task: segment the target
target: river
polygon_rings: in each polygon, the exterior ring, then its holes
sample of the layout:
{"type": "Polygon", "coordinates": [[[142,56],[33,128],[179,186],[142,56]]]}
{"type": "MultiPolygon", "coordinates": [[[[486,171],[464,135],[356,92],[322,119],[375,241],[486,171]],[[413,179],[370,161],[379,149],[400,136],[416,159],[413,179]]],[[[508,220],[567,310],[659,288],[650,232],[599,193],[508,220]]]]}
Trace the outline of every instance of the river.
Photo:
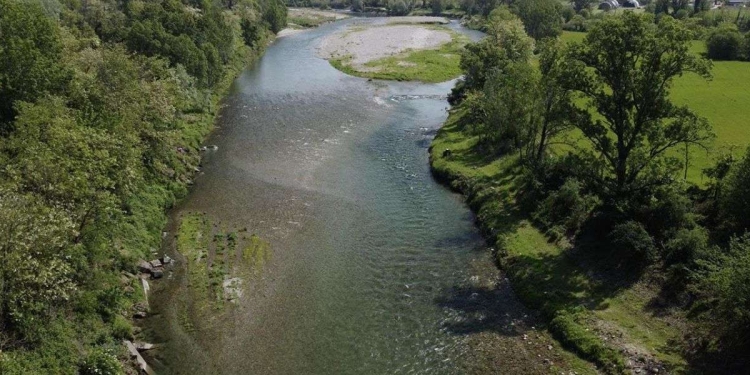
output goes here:
{"type": "MultiPolygon", "coordinates": [[[[223,225],[246,228],[270,243],[271,258],[241,300],[208,329],[190,332],[178,324],[177,301],[185,294],[184,268],[179,262],[167,279],[155,283],[151,303],[153,314],[143,326],[161,349],[148,357],[159,374],[374,374],[397,373],[447,374],[464,373],[462,359],[467,353],[471,327],[465,326],[479,310],[471,307],[477,293],[466,293],[481,275],[498,273],[461,197],[435,182],[430,174],[427,149],[433,135],[447,117],[445,97],[455,82],[432,84],[371,81],[344,75],[316,55],[315,47],[324,36],[361,19],[350,19],[277,39],[258,63],[245,70],[232,86],[209,142],[219,148],[207,153],[189,196],[171,214],[170,233],[185,212],[202,212],[223,225]]],[[[450,27],[479,38],[453,22],[450,27]]]]}

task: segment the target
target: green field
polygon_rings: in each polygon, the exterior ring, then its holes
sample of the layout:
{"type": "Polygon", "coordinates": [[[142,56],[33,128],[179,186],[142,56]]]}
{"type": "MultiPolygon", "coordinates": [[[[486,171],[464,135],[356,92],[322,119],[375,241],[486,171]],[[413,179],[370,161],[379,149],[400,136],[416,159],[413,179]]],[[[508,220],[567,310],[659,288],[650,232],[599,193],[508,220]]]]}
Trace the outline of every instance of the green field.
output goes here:
{"type": "MultiPolygon", "coordinates": [[[[713,61],[713,77],[709,82],[694,74],[687,74],[677,79],[674,84],[671,93],[673,99],[676,104],[688,106],[698,114],[708,119],[713,127],[716,137],[710,150],[693,150],[689,160],[688,179],[693,182],[702,185],[705,179],[701,171],[712,164],[715,158],[722,150],[732,146],[737,148],[734,156],[739,156],[750,143],[750,111],[745,107],[750,101],[750,62],[728,61],[713,61]]],[[[578,32],[563,32],[562,39],[567,42],[582,42],[586,34],[578,32]]],[[[703,41],[694,41],[690,49],[697,53],[705,53],[705,46],[703,41]]]]}
{"type": "Polygon", "coordinates": [[[419,81],[433,83],[446,81],[461,76],[460,61],[460,53],[464,46],[469,40],[464,36],[444,27],[431,25],[423,27],[436,29],[451,33],[452,41],[442,45],[437,49],[420,50],[408,51],[399,55],[391,56],[365,63],[365,70],[359,70],[349,64],[350,57],[346,57],[330,60],[331,65],[342,72],[355,76],[366,78],[403,81],[419,81]]]}

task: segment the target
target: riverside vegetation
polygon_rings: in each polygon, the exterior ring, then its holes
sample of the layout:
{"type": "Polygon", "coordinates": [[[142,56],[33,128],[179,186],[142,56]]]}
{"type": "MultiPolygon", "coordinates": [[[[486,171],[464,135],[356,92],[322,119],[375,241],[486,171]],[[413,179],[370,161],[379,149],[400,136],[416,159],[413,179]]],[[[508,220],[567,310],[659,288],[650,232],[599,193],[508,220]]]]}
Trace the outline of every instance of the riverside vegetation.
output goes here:
{"type": "MultiPolygon", "coordinates": [[[[450,98],[453,105],[448,121],[438,133],[429,152],[434,175],[465,194],[520,299],[543,313],[554,336],[570,349],[597,364],[603,372],[747,373],[750,346],[749,315],[750,246],[747,195],[750,161],[750,150],[743,156],[740,149],[725,146],[725,141],[742,142],[748,137],[741,107],[726,105],[721,98],[747,99],[745,76],[750,66],[740,62],[709,62],[696,40],[707,38],[707,57],[717,57],[711,50],[715,34],[733,26],[697,31],[693,22],[680,19],[677,11],[685,6],[677,4],[659,15],[628,13],[600,17],[587,28],[587,34],[565,34],[560,41],[564,17],[554,18],[540,27],[529,25],[519,7],[497,7],[482,22],[488,38],[467,46],[460,63],[465,77],[457,83],[450,98]]],[[[540,7],[530,13],[546,12],[540,7]]],[[[588,11],[587,3],[578,12],[588,11]]]]}
{"type": "Polygon", "coordinates": [[[286,24],[286,7],[276,0],[184,1],[98,1],[54,0],[32,1],[0,0],[0,218],[0,372],[4,374],[115,374],[135,372],[120,341],[138,334],[130,320],[135,304],[144,301],[136,268],[137,259],[150,259],[159,247],[167,209],[183,196],[199,163],[199,144],[210,131],[220,98],[240,69],[260,55],[274,34],[286,24]]]}

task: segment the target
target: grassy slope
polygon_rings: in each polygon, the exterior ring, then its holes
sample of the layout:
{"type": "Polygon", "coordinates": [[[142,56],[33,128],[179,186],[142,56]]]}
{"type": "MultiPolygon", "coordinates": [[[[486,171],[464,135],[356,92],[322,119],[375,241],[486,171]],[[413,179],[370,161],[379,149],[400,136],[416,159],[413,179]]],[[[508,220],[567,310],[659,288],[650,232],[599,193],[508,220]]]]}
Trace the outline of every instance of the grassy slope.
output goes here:
{"type": "Polygon", "coordinates": [[[686,362],[667,345],[670,340],[680,338],[680,329],[646,311],[645,306],[655,294],[639,284],[627,289],[613,288],[590,275],[577,258],[570,256],[564,245],[550,243],[545,235],[532,225],[527,216],[516,206],[515,197],[519,175],[515,158],[509,157],[493,160],[487,160],[477,156],[472,149],[476,139],[462,131],[461,121],[463,109],[453,109],[448,121],[436,136],[431,149],[431,163],[435,176],[467,195],[469,204],[476,213],[481,228],[498,250],[498,259],[510,279],[519,298],[530,307],[540,310],[550,323],[549,328],[557,339],[569,348],[613,373],[623,372],[629,356],[619,353],[623,343],[633,347],[635,355],[650,354],[673,369],[682,368],[686,362]],[[452,155],[446,159],[441,155],[445,149],[451,149],[452,155]]]}
{"type": "MultiPolygon", "coordinates": [[[[689,161],[688,180],[701,185],[704,180],[702,170],[712,164],[715,156],[721,149],[732,145],[740,146],[741,150],[750,143],[750,118],[744,108],[750,101],[750,62],[728,61],[713,61],[713,78],[709,81],[690,73],[678,78],[675,82],[672,91],[672,98],[676,104],[688,106],[698,114],[708,119],[713,127],[716,137],[711,148],[707,151],[697,149],[692,152],[689,161]]],[[[578,32],[563,32],[562,39],[567,42],[582,42],[586,34],[578,32]]],[[[705,46],[702,41],[694,41],[691,49],[696,53],[705,53],[705,46]]]]}
{"type": "Polygon", "coordinates": [[[462,73],[459,66],[460,58],[460,51],[468,41],[466,37],[444,27],[429,25],[424,27],[436,29],[451,33],[452,41],[442,45],[437,49],[410,51],[395,56],[391,56],[369,62],[365,66],[369,68],[377,69],[377,71],[360,71],[349,65],[349,58],[334,59],[330,60],[331,65],[342,72],[359,77],[403,81],[442,82],[458,77],[462,73]]]}

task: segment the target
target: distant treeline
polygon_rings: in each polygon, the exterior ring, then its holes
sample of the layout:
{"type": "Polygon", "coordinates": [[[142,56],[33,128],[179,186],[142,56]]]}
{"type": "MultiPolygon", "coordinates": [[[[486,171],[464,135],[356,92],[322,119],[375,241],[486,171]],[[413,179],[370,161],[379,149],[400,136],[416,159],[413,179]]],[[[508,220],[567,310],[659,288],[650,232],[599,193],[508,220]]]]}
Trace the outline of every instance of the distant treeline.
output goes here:
{"type": "Polygon", "coordinates": [[[220,2],[179,0],[44,0],[36,1],[0,0],[0,374],[120,374],[128,364],[120,341],[135,335],[130,319],[134,303],[144,300],[139,284],[133,276],[137,259],[151,257],[159,249],[166,210],[184,195],[199,161],[199,144],[210,130],[218,101],[238,71],[262,52],[270,36],[286,25],[286,7],[278,0],[225,0],[220,2]]]}

